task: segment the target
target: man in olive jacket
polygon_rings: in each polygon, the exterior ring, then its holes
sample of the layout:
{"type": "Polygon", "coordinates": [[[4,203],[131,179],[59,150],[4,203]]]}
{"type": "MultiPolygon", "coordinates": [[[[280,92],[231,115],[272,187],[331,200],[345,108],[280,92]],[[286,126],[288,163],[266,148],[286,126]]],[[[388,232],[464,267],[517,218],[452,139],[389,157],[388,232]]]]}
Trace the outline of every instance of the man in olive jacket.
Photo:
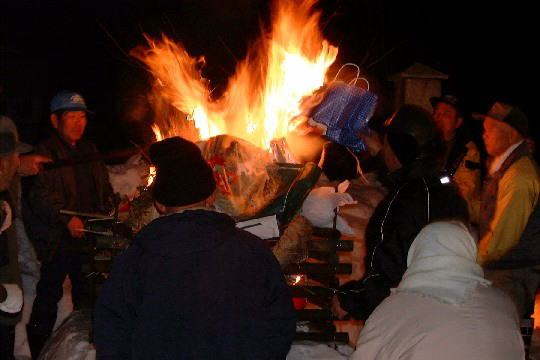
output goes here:
{"type": "Polygon", "coordinates": [[[485,268],[485,276],[510,296],[516,305],[519,315],[523,318],[528,317],[534,311],[534,297],[540,282],[540,212],[538,208],[538,200],[540,193],[540,178],[537,165],[530,154],[524,140],[528,132],[528,120],[525,114],[517,107],[507,104],[496,102],[484,117],[484,140],[487,151],[491,158],[488,177],[483,188],[481,210],[478,260],[485,268]]]}

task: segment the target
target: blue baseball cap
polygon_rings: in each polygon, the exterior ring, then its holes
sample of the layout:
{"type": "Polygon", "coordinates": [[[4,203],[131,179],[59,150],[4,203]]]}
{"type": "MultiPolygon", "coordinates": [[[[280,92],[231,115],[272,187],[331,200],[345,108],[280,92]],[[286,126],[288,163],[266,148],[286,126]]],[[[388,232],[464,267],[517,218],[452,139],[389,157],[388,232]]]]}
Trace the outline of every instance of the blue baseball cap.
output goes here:
{"type": "Polygon", "coordinates": [[[63,90],[55,95],[52,99],[50,105],[50,112],[53,113],[60,110],[67,111],[82,111],[89,112],[84,99],[81,95],[75,92],[67,90],[63,90]]]}

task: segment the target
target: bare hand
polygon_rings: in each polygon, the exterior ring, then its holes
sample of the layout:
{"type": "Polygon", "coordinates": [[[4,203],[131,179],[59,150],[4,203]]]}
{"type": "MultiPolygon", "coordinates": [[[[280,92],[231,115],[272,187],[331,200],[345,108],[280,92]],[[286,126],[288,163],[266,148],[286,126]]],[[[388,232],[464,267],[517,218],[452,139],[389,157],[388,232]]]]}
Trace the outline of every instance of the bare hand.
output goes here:
{"type": "Polygon", "coordinates": [[[340,302],[337,295],[334,295],[332,299],[332,303],[331,310],[333,314],[338,320],[342,320],[346,318],[349,314],[344,310],[340,307],[340,302]]]}
{"type": "Polygon", "coordinates": [[[69,230],[72,237],[77,238],[81,238],[84,234],[84,232],[80,229],[84,229],[84,225],[82,221],[79,217],[75,216],[73,216],[70,220],[67,225],[68,229],[69,230]]]}
{"type": "Polygon", "coordinates": [[[382,141],[380,136],[377,132],[372,130],[370,134],[366,133],[361,133],[359,134],[360,138],[364,141],[367,148],[371,156],[375,156],[378,154],[382,147],[382,141]]]}
{"type": "Polygon", "coordinates": [[[20,165],[17,172],[19,175],[24,176],[36,175],[38,173],[43,169],[42,164],[45,163],[52,162],[52,159],[41,155],[37,155],[24,155],[20,156],[20,165]]]}

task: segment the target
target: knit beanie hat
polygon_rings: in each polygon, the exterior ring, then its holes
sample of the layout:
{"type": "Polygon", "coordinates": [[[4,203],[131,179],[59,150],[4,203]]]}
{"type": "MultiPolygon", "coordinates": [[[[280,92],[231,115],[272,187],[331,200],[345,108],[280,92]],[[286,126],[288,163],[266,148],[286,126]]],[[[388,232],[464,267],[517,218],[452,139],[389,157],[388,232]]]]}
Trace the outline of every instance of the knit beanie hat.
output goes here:
{"type": "Polygon", "coordinates": [[[407,134],[387,133],[387,139],[394,153],[402,165],[405,166],[410,164],[414,162],[419,156],[419,147],[415,139],[411,135],[407,134]]]}
{"type": "Polygon", "coordinates": [[[212,195],[216,187],[216,183],[213,176],[213,172],[209,165],[204,159],[199,148],[194,143],[179,137],[172,137],[156,143],[152,144],[149,150],[150,159],[156,168],[156,176],[152,189],[152,194],[154,199],[163,205],[171,207],[184,206],[197,203],[206,199],[212,195]]]}
{"type": "Polygon", "coordinates": [[[431,116],[426,110],[414,105],[405,104],[400,107],[386,123],[386,127],[387,139],[392,149],[403,166],[407,165],[418,159],[431,155],[435,150],[437,135],[434,123],[431,116]]]}

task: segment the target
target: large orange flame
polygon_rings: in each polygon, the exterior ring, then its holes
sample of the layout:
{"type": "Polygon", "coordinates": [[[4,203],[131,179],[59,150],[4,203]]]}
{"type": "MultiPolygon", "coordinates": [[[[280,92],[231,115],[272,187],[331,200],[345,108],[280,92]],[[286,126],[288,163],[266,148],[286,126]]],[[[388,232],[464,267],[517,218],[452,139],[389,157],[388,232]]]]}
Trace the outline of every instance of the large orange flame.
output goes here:
{"type": "MultiPolygon", "coordinates": [[[[200,69],[204,62],[203,58],[196,59],[189,56],[184,48],[163,35],[161,40],[148,39],[149,49],[133,54],[145,63],[155,78],[153,97],[165,100],[187,116],[187,120],[193,120],[201,139],[221,134],[227,134],[242,138],[262,148],[268,148],[272,139],[285,136],[289,130],[289,121],[300,113],[299,102],[305,96],[310,95],[324,83],[326,71],[336,59],[338,49],[324,40],[318,26],[320,13],[312,11],[315,0],[277,0],[274,7],[272,28],[269,34],[262,31],[262,36],[243,61],[238,64],[234,75],[229,80],[227,88],[222,97],[216,100],[211,99],[207,81],[202,77],[200,69]]],[[[179,119],[163,119],[157,123],[164,137],[177,135],[193,139],[186,131],[187,127],[174,125],[179,119]]]]}

